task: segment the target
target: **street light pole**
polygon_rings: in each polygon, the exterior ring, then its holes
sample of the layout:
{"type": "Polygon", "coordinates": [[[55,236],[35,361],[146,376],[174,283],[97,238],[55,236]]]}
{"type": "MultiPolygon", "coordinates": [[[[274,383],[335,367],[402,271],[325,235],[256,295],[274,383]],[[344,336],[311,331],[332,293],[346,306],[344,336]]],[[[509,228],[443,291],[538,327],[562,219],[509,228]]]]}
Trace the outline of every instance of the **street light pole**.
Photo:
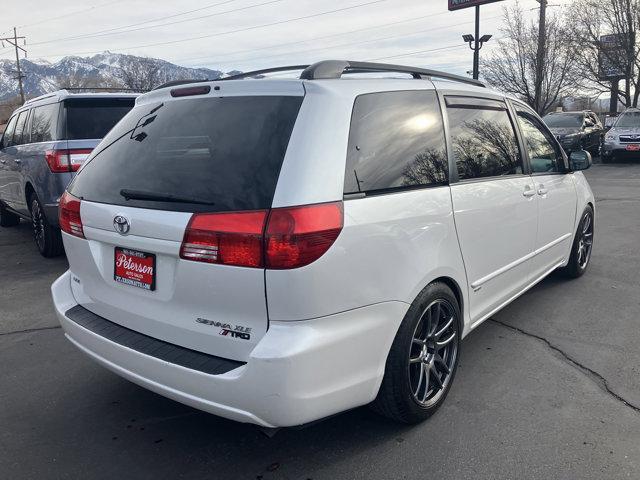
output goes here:
{"type": "Polygon", "coordinates": [[[475,42],[474,46],[473,69],[473,79],[479,79],[479,61],[480,39],[480,6],[476,4],[475,9],[475,42]]]}

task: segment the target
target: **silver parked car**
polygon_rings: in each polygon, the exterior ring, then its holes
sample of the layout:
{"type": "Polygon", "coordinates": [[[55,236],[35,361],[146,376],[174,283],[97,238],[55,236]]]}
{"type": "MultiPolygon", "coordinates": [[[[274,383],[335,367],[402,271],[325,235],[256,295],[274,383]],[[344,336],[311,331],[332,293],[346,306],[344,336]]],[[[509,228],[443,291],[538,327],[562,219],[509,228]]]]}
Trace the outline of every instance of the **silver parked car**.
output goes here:
{"type": "Polygon", "coordinates": [[[7,227],[17,225],[21,217],[32,221],[35,242],[41,254],[47,258],[62,254],[63,247],[58,226],[58,200],[75,173],[102,138],[134,105],[136,94],[122,93],[71,93],[66,90],[60,90],[28,101],[14,112],[0,140],[0,226],[7,227]]]}
{"type": "Polygon", "coordinates": [[[602,149],[602,162],[607,163],[623,156],[640,159],[640,109],[634,108],[629,108],[622,113],[616,120],[612,127],[607,133],[605,137],[602,149]]]}

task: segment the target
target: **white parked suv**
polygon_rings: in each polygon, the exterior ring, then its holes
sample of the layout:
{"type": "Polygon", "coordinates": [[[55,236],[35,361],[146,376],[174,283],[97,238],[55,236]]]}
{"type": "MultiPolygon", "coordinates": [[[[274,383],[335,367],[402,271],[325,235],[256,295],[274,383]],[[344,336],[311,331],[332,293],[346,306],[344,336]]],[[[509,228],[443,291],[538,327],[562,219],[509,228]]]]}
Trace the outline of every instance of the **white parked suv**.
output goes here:
{"type": "Polygon", "coordinates": [[[70,269],[51,286],[56,311],[68,339],[90,357],[123,377],[167,397],[226,418],[271,427],[300,425],[370,403],[380,412],[403,423],[425,420],[442,404],[454,379],[463,336],[557,268],[573,278],[583,274],[590,260],[594,228],[594,197],[581,170],[590,167],[591,155],[578,150],[568,158],[538,116],[528,106],[469,79],[426,69],[344,61],[324,61],[305,68],[299,79],[249,79],[255,72],[221,80],[167,86],[138,97],[134,109],[98,144],[60,201],[60,221],[70,269]]]}

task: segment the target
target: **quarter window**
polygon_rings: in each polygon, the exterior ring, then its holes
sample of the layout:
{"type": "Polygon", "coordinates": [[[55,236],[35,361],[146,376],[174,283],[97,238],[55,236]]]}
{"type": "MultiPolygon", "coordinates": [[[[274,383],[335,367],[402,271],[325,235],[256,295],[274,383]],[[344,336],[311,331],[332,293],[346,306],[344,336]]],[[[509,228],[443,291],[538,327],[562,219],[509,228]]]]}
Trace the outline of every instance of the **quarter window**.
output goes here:
{"type": "Polygon", "coordinates": [[[27,119],[29,114],[29,110],[25,110],[19,114],[14,134],[13,136],[12,145],[20,145],[29,142],[29,134],[27,126],[27,119]]]}
{"type": "Polygon", "coordinates": [[[31,143],[52,141],[56,139],[56,135],[58,112],[58,103],[46,105],[37,107],[33,109],[31,125],[31,143]]]}
{"type": "Polygon", "coordinates": [[[525,143],[526,148],[528,152],[532,173],[553,172],[560,172],[562,155],[551,136],[542,126],[540,122],[529,112],[523,109],[517,108],[517,113],[518,121],[525,143]]]}
{"type": "Polygon", "coordinates": [[[484,100],[479,104],[472,99],[461,101],[458,96],[454,102],[447,98],[447,109],[450,128],[453,154],[456,162],[459,180],[520,174],[523,174],[522,161],[513,127],[506,106],[503,102],[484,100]]]}
{"type": "Polygon", "coordinates": [[[448,179],[448,164],[445,149],[444,133],[441,113],[435,91],[402,91],[367,94],[357,97],[354,105],[348,147],[344,186],[345,194],[365,192],[383,192],[417,187],[439,185],[446,183],[448,179]]]}
{"type": "Polygon", "coordinates": [[[4,132],[2,140],[2,148],[7,147],[12,145],[12,139],[14,132],[16,123],[18,116],[14,115],[10,120],[4,132]]]}

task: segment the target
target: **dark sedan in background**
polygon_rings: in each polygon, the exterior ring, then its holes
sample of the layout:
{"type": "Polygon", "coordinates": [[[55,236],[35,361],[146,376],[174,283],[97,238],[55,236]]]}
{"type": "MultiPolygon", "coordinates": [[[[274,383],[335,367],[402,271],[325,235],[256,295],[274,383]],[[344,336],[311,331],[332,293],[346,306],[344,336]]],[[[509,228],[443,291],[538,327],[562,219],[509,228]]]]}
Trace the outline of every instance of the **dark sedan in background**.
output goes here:
{"type": "Polygon", "coordinates": [[[573,112],[561,112],[551,113],[542,118],[551,131],[557,138],[567,153],[578,150],[584,150],[589,151],[593,156],[598,155],[604,134],[604,129],[597,116],[594,112],[588,111],[577,111],[573,112]]]}

